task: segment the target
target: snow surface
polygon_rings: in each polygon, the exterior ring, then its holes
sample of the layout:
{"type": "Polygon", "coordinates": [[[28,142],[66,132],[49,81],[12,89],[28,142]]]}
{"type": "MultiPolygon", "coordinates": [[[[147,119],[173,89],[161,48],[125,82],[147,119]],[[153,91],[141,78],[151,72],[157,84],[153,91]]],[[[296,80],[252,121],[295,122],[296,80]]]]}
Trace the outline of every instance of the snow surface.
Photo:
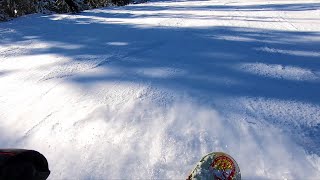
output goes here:
{"type": "Polygon", "coordinates": [[[320,175],[320,5],[317,0],[181,0],[177,1],[153,1],[148,3],[91,10],[75,15],[68,14],[56,15],[30,15],[0,24],[0,147],[37,149],[48,158],[51,171],[50,179],[115,179],[158,178],[184,179],[203,155],[213,151],[224,151],[234,157],[240,166],[243,179],[317,179],[320,175]]]}

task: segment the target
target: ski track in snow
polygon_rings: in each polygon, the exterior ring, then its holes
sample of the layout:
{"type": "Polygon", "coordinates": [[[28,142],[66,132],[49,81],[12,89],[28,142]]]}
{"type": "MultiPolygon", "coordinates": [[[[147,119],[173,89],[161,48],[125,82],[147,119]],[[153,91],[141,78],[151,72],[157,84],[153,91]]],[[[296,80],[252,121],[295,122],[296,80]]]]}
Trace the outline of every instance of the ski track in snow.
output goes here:
{"type": "Polygon", "coordinates": [[[28,148],[40,151],[48,158],[51,172],[50,179],[184,179],[200,158],[211,151],[223,151],[233,156],[239,163],[243,179],[313,179],[320,176],[320,3],[315,0],[282,0],[262,1],[232,0],[153,1],[142,4],[96,9],[76,14],[44,15],[40,14],[30,15],[0,24],[0,148],[28,148]]]}

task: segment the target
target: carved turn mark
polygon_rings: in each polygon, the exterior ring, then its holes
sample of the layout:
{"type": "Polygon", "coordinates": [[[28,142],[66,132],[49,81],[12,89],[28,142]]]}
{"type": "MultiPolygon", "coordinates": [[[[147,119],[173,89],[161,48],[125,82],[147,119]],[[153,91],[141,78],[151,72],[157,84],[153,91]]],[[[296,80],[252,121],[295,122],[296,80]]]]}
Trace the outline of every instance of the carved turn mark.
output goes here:
{"type": "Polygon", "coordinates": [[[42,119],[42,120],[32,127],[25,133],[24,134],[22,137],[17,140],[15,144],[18,144],[27,138],[34,132],[38,129],[42,127],[43,127],[43,126],[54,113],[57,112],[57,111],[53,112],[52,112],[42,119]]]}

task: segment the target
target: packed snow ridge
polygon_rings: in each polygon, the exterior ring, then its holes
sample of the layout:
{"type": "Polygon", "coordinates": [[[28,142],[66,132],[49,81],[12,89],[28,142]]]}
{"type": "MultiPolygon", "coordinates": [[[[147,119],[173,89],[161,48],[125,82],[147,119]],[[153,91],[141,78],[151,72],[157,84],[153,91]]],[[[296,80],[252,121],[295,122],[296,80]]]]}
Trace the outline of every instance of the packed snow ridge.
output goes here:
{"type": "Polygon", "coordinates": [[[40,14],[30,15],[0,24],[0,147],[36,149],[48,158],[52,179],[185,179],[199,159],[211,151],[223,151],[234,157],[239,165],[244,179],[313,179],[320,176],[320,3],[316,0],[192,0],[174,1],[154,1],[122,7],[113,7],[86,11],[79,14],[45,15],[40,14]]]}

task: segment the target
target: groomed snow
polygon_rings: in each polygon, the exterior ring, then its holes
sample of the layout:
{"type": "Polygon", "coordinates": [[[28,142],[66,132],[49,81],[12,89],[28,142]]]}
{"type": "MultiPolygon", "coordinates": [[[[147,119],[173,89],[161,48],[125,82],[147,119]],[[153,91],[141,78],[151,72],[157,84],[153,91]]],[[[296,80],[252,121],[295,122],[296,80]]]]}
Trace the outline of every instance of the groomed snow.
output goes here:
{"type": "Polygon", "coordinates": [[[244,179],[316,179],[320,176],[320,3],[316,0],[249,0],[181,0],[177,1],[152,1],[148,3],[91,10],[79,14],[45,15],[39,14],[26,16],[7,22],[0,23],[0,148],[26,148],[38,150],[48,158],[51,172],[50,179],[184,179],[202,156],[212,151],[222,151],[228,153],[238,161],[244,179]]]}

